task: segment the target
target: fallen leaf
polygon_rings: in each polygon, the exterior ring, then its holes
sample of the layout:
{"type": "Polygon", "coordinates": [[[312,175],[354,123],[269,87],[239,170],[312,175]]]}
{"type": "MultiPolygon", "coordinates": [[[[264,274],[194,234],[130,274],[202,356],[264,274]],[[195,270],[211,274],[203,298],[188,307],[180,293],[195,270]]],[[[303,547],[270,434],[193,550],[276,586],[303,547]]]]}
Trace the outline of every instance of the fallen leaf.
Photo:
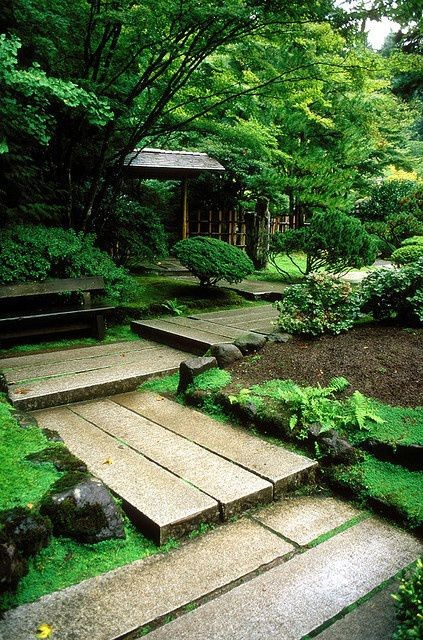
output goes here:
{"type": "Polygon", "coordinates": [[[113,460],[110,458],[106,459],[103,463],[104,464],[113,464],[113,460]]]}
{"type": "Polygon", "coordinates": [[[31,390],[32,389],[20,388],[19,389],[15,389],[14,392],[16,394],[26,394],[30,392],[31,390]]]}
{"type": "Polygon", "coordinates": [[[50,637],[52,635],[53,631],[53,627],[46,623],[45,623],[38,625],[36,637],[40,639],[46,639],[50,637]]]}
{"type": "Polygon", "coordinates": [[[31,503],[29,503],[26,505],[28,509],[31,509],[29,510],[33,509],[34,505],[31,503]]]}

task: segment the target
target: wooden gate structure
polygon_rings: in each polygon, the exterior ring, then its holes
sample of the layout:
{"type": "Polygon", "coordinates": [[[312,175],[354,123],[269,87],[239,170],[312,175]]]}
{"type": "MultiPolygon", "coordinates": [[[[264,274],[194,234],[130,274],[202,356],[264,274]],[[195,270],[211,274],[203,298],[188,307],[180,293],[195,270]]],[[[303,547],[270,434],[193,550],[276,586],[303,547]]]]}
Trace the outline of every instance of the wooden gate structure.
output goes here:
{"type": "Polygon", "coordinates": [[[242,212],[234,211],[228,211],[198,210],[190,212],[188,220],[187,236],[192,237],[201,235],[216,238],[227,242],[240,248],[245,248],[246,242],[246,229],[245,218],[242,212]]]}

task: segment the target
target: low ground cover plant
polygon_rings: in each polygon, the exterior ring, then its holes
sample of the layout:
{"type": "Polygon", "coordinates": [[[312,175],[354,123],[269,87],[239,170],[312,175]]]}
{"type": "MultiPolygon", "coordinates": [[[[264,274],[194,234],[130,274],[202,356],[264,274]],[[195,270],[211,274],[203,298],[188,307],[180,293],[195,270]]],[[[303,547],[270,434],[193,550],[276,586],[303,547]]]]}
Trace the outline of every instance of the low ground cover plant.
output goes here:
{"type": "Polygon", "coordinates": [[[285,293],[283,299],[275,304],[279,312],[278,324],[282,331],[309,336],[318,336],[326,332],[336,334],[346,330],[353,326],[358,314],[357,300],[352,295],[352,289],[350,284],[339,280],[332,276],[321,274],[312,274],[307,276],[304,283],[291,286],[285,293]]]}
{"type": "Polygon", "coordinates": [[[239,282],[254,272],[254,265],[248,256],[239,248],[217,239],[199,236],[179,241],[174,247],[174,253],[183,265],[187,267],[192,274],[199,279],[201,286],[209,287],[222,280],[232,283],[239,282]]]}

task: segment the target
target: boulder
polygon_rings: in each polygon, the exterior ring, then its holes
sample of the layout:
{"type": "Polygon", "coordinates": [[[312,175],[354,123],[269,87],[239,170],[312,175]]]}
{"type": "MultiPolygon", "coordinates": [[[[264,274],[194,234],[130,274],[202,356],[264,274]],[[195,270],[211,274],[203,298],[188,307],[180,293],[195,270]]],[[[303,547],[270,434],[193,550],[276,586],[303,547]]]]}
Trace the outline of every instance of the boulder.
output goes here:
{"type": "Polygon", "coordinates": [[[345,464],[349,464],[356,461],[360,453],[345,439],[344,440],[336,430],[331,430],[320,433],[320,426],[316,424],[309,427],[309,432],[322,448],[323,453],[332,459],[333,461],[345,464]]]}
{"type": "Polygon", "coordinates": [[[243,354],[238,347],[231,343],[219,343],[211,346],[210,351],[211,355],[215,357],[220,368],[224,368],[243,358],[243,354]]]}
{"type": "Polygon", "coordinates": [[[56,487],[42,500],[41,512],[49,517],[52,521],[55,534],[70,537],[85,543],[93,543],[114,538],[124,538],[125,534],[121,514],[110,493],[103,483],[96,479],[90,478],[78,482],[73,486],[67,487],[61,491],[56,487]]]}
{"type": "Polygon", "coordinates": [[[267,336],[267,340],[271,342],[280,343],[285,343],[289,341],[292,337],[292,335],[287,333],[277,332],[273,332],[267,336]]]}
{"type": "Polygon", "coordinates": [[[253,353],[259,350],[265,345],[266,341],[266,336],[258,333],[251,332],[241,336],[235,340],[234,345],[241,351],[243,355],[253,353]]]}
{"type": "Polygon", "coordinates": [[[208,357],[195,357],[185,361],[181,362],[179,369],[179,383],[177,391],[177,394],[184,393],[189,385],[193,382],[195,377],[208,370],[217,367],[217,361],[215,357],[208,357]]]}
{"type": "Polygon", "coordinates": [[[0,593],[12,589],[13,589],[17,586],[18,582],[28,571],[28,562],[20,555],[16,545],[11,541],[2,539],[0,542],[0,593]]]}
{"type": "Polygon", "coordinates": [[[0,522],[2,529],[2,533],[5,538],[13,542],[22,556],[27,557],[35,555],[44,547],[48,545],[52,531],[52,524],[48,518],[36,512],[19,507],[3,512],[0,516],[0,522]]]}
{"type": "Polygon", "coordinates": [[[16,409],[12,414],[15,419],[22,428],[38,427],[38,424],[35,418],[30,414],[22,410],[16,409]]]}

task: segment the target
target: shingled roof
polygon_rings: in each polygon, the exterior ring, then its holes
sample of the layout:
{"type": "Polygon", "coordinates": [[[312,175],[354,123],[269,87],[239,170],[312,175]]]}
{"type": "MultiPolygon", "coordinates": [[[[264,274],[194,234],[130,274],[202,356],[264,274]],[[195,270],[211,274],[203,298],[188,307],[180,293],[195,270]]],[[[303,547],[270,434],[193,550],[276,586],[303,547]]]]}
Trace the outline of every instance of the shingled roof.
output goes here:
{"type": "Polygon", "coordinates": [[[145,148],[144,150],[136,149],[127,156],[125,160],[126,173],[134,177],[175,178],[182,178],[196,175],[202,171],[222,172],[226,169],[217,161],[209,156],[205,153],[195,152],[163,150],[159,149],[145,148]]]}

